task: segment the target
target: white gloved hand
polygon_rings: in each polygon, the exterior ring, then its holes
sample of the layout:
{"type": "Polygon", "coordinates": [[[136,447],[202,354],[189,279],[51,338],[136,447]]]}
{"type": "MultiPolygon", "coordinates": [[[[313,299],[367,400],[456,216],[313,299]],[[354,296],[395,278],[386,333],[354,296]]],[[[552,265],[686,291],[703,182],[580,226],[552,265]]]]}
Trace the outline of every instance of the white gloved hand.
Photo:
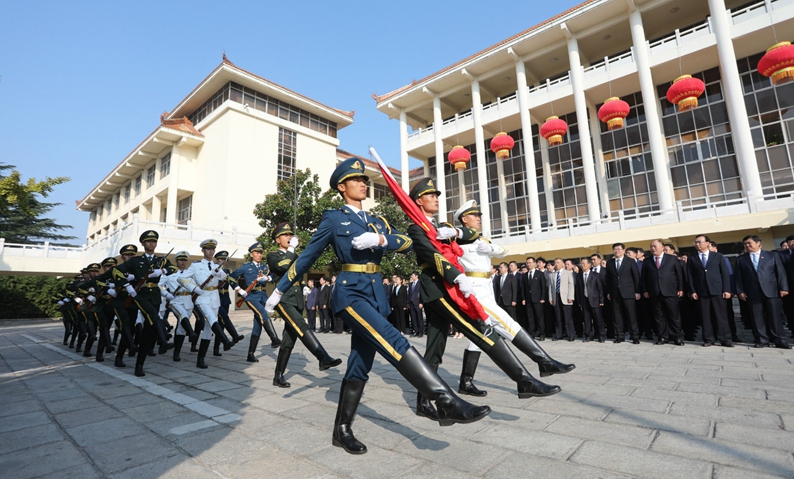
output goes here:
{"type": "Polygon", "coordinates": [[[246,298],[248,294],[246,291],[240,288],[240,289],[237,290],[239,295],[243,298],[246,298]]]}
{"type": "Polygon", "coordinates": [[[270,280],[270,276],[268,275],[263,275],[257,278],[257,282],[262,283],[266,283],[270,280]]]}
{"type": "Polygon", "coordinates": [[[137,293],[132,285],[128,283],[128,284],[125,285],[125,288],[130,296],[134,298],[137,296],[137,293]]]}
{"type": "Polygon", "coordinates": [[[494,249],[492,245],[486,242],[482,241],[479,241],[477,245],[477,251],[481,253],[491,253],[494,249]]]}
{"type": "Polygon", "coordinates": [[[94,287],[90,287],[92,288],[89,288],[88,292],[91,293],[95,293],[96,291],[94,287]]]}
{"type": "Polygon", "coordinates": [[[67,298],[65,298],[64,301],[65,303],[69,303],[71,301],[67,298]]]}
{"type": "Polygon", "coordinates": [[[199,295],[205,292],[204,291],[204,290],[197,286],[196,286],[193,290],[192,292],[199,295]]]}
{"type": "Polygon", "coordinates": [[[96,303],[96,297],[92,295],[88,295],[86,299],[92,303],[96,303]]]}
{"type": "Polygon", "coordinates": [[[83,302],[83,300],[81,298],[77,297],[76,299],[75,297],[75,302],[78,304],[82,304],[83,302]]]}
{"type": "Polygon", "coordinates": [[[492,320],[489,315],[484,321],[484,324],[488,326],[492,327],[494,324],[493,320],[492,320]]]}
{"type": "Polygon", "coordinates": [[[286,249],[290,252],[294,252],[296,247],[299,245],[299,238],[296,236],[294,236],[290,239],[289,243],[289,247],[286,249]]]}
{"type": "Polygon", "coordinates": [[[107,294],[115,298],[116,296],[117,298],[117,293],[115,289],[111,288],[107,290],[107,294]]]}
{"type": "Polygon", "coordinates": [[[458,230],[455,228],[446,227],[442,226],[437,229],[437,239],[441,240],[445,240],[453,238],[457,238],[459,235],[458,230]]]}
{"type": "Polygon", "coordinates": [[[352,241],[352,245],[355,249],[359,250],[363,250],[379,246],[380,242],[380,235],[376,233],[372,232],[366,232],[356,237],[352,241]]]}
{"type": "Polygon", "coordinates": [[[211,275],[222,280],[224,277],[225,279],[226,273],[221,269],[216,270],[218,271],[213,271],[211,275]]]}
{"type": "Polygon", "coordinates": [[[58,301],[57,303],[60,307],[64,306],[65,302],[64,304],[64,301],[58,301]]]}
{"type": "Polygon", "coordinates": [[[169,292],[166,292],[165,298],[167,299],[165,300],[172,301],[175,297],[175,296],[169,292]]]}
{"type": "Polygon", "coordinates": [[[158,277],[162,275],[164,271],[163,269],[154,269],[148,274],[149,278],[153,278],[158,277]]]}
{"type": "Polygon", "coordinates": [[[276,306],[280,301],[282,295],[283,294],[276,289],[266,302],[265,307],[265,311],[269,314],[273,314],[276,306]]]}
{"type": "Polygon", "coordinates": [[[467,298],[474,293],[474,289],[472,284],[470,280],[463,274],[461,274],[455,278],[454,283],[458,285],[460,290],[464,295],[465,298],[467,298]]]}
{"type": "Polygon", "coordinates": [[[127,274],[126,279],[127,281],[131,281],[135,280],[135,276],[134,275],[130,273],[131,274],[127,274]]]}

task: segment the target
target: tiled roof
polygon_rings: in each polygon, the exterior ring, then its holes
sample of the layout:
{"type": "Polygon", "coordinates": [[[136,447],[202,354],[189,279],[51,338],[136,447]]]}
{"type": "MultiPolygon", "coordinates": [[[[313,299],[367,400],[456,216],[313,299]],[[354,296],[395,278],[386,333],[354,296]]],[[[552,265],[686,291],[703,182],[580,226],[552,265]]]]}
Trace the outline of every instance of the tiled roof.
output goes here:
{"type": "Polygon", "coordinates": [[[187,117],[183,117],[179,119],[167,119],[168,112],[165,112],[160,115],[161,123],[163,127],[194,135],[200,137],[204,137],[204,135],[194,127],[192,122],[187,117]]]}

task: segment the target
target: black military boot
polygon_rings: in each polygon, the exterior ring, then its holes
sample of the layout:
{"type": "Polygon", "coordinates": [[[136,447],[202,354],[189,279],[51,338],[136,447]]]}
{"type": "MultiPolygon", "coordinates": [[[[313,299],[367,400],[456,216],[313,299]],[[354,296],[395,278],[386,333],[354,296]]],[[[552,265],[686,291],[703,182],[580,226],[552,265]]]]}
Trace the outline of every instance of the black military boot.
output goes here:
{"type": "Polygon", "coordinates": [[[197,345],[199,338],[200,333],[202,332],[205,325],[203,318],[197,317],[195,330],[196,336],[191,341],[191,347],[190,352],[198,352],[197,345]]]}
{"type": "Polygon", "coordinates": [[[69,348],[74,348],[75,346],[75,342],[77,338],[79,330],[79,328],[77,324],[73,324],[72,327],[71,334],[71,338],[69,344],[69,348]]]}
{"type": "Polygon", "coordinates": [[[221,342],[219,337],[215,335],[213,346],[213,356],[219,357],[222,356],[222,352],[221,354],[220,349],[221,342]]]}
{"type": "Polygon", "coordinates": [[[82,332],[80,332],[77,342],[75,350],[75,352],[81,352],[83,351],[82,346],[83,343],[86,339],[86,334],[82,332]]]}
{"type": "Polygon", "coordinates": [[[473,379],[478,363],[480,355],[479,351],[464,350],[462,371],[460,376],[459,393],[462,394],[478,397],[483,397],[487,395],[487,391],[479,390],[473,383],[473,379]]]}
{"type": "Polygon", "coordinates": [[[122,339],[120,344],[126,346],[124,350],[129,350],[130,356],[134,356],[137,353],[138,349],[134,343],[132,330],[128,327],[122,330],[122,339]]]}
{"type": "Polygon", "coordinates": [[[362,380],[355,380],[343,379],[341,386],[337,412],[334,425],[332,443],[335,447],[341,447],[347,452],[351,454],[363,454],[367,452],[367,447],[353,436],[352,425],[366,382],[362,380]]]}
{"type": "MultiPolygon", "coordinates": [[[[425,417],[433,421],[437,421],[439,420],[437,412],[431,401],[420,392],[418,392],[417,395],[416,411],[416,415],[421,417],[425,417]]],[[[438,369],[438,365],[429,365],[430,369],[431,368],[437,373],[438,369]]]]}
{"type": "Polygon", "coordinates": [[[111,344],[115,346],[116,345],[118,345],[118,339],[121,334],[121,330],[117,327],[114,331],[113,339],[111,344]]]}
{"type": "Polygon", "coordinates": [[[281,341],[276,334],[274,326],[272,320],[264,321],[264,325],[263,327],[266,332],[271,340],[271,347],[274,348],[281,346],[281,341]]]}
{"type": "Polygon", "coordinates": [[[287,365],[289,358],[291,354],[291,350],[280,348],[277,359],[275,374],[273,381],[273,385],[283,388],[288,388],[292,385],[284,379],[283,375],[286,370],[287,365]]]}
{"type": "Polygon", "coordinates": [[[156,319],[152,327],[154,333],[156,338],[159,345],[158,352],[160,355],[165,354],[169,350],[174,348],[174,344],[168,342],[168,338],[170,335],[166,336],[167,334],[164,325],[163,321],[156,319]]]}
{"type": "Polygon", "coordinates": [[[204,359],[209,348],[210,340],[206,339],[201,339],[199,348],[198,352],[197,363],[197,367],[203,369],[207,369],[208,366],[205,363],[204,359]]]}
{"type": "Polygon", "coordinates": [[[68,345],[69,339],[69,337],[71,333],[71,327],[70,327],[66,329],[65,334],[63,340],[63,345],[68,345]]]}
{"type": "Polygon", "coordinates": [[[323,371],[341,364],[343,360],[336,358],[338,359],[331,358],[316,337],[313,331],[307,329],[301,337],[301,340],[305,346],[319,361],[319,367],[320,371],[323,371]]]}
{"type": "Polygon", "coordinates": [[[96,339],[95,335],[91,335],[90,332],[85,342],[85,348],[83,354],[84,357],[92,357],[91,350],[96,339]]]}
{"type": "MultiPolygon", "coordinates": [[[[183,318],[180,322],[180,324],[185,331],[185,335],[192,344],[197,338],[197,334],[193,330],[191,326],[189,318],[183,318]]],[[[184,342],[184,337],[183,340],[184,342]]]]}
{"type": "Polygon", "coordinates": [[[222,325],[217,321],[211,325],[211,330],[215,335],[216,339],[220,339],[223,344],[223,350],[227,351],[233,347],[234,343],[230,340],[228,338],[225,334],[222,325]]]}
{"type": "Polygon", "coordinates": [[[125,353],[127,348],[124,340],[122,339],[117,350],[114,366],[121,368],[126,367],[126,365],[123,361],[123,357],[125,353]]]}
{"type": "Polygon", "coordinates": [[[104,358],[106,339],[105,335],[101,334],[100,330],[100,335],[98,341],[96,355],[95,360],[98,362],[103,362],[104,358]]]}
{"type": "Polygon", "coordinates": [[[248,354],[246,360],[249,362],[259,362],[255,355],[255,354],[260,336],[256,335],[252,335],[250,338],[248,354]]]}
{"type": "Polygon", "coordinates": [[[243,340],[245,335],[239,335],[233,323],[229,320],[224,321],[224,322],[224,329],[228,332],[231,339],[235,344],[243,340]]]}
{"type": "Polygon", "coordinates": [[[439,423],[442,426],[447,426],[457,423],[469,423],[477,421],[490,414],[491,410],[489,406],[475,406],[458,397],[438,375],[434,368],[428,365],[415,348],[411,347],[403,354],[397,366],[398,372],[415,387],[425,397],[434,401],[439,423]]]}
{"type": "Polygon", "coordinates": [[[538,364],[541,377],[546,377],[555,374],[568,373],[577,367],[573,364],[565,364],[552,359],[522,328],[513,339],[512,344],[538,364]]]}
{"type": "Polygon", "coordinates": [[[531,376],[501,337],[496,337],[494,345],[490,348],[486,352],[498,367],[508,375],[508,377],[516,382],[519,398],[524,398],[548,396],[555,394],[562,390],[559,386],[548,385],[531,376]]]}
{"type": "Polygon", "coordinates": [[[147,355],[142,349],[138,355],[137,354],[134,375],[137,377],[142,377],[146,375],[143,369],[144,363],[146,359],[147,355]]]}
{"type": "Polygon", "coordinates": [[[185,335],[176,335],[174,339],[173,361],[177,362],[181,361],[180,353],[185,339],[185,335]]]}
{"type": "Polygon", "coordinates": [[[116,350],[111,343],[111,340],[109,327],[104,328],[100,328],[100,343],[104,343],[105,354],[109,354],[116,350]]]}

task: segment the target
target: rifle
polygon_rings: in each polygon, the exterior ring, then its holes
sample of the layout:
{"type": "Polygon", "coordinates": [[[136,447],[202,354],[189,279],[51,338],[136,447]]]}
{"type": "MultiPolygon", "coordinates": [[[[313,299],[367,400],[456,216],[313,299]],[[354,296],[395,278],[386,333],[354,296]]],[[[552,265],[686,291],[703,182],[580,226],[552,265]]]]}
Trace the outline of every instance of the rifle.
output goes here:
{"type": "MultiPolygon", "coordinates": [[[[135,291],[138,292],[149,278],[149,274],[154,270],[154,262],[150,267],[149,272],[138,282],[134,288],[135,291]]],[[[156,260],[159,260],[158,267],[161,267],[166,258],[170,255],[174,248],[172,248],[166,255],[160,258],[156,258],[156,260]]],[[[132,296],[128,296],[125,301],[125,306],[127,309],[131,305],[133,298],[132,296]]]]}
{"type": "MultiPolygon", "coordinates": [[[[246,296],[253,288],[258,282],[258,279],[270,272],[269,271],[269,267],[264,264],[265,268],[264,272],[257,276],[256,280],[252,281],[245,290],[246,296]]],[[[236,302],[236,306],[237,308],[241,307],[245,299],[242,295],[236,302]]]]}
{"type": "MultiPolygon", "coordinates": [[[[209,282],[213,277],[212,273],[198,288],[203,289],[209,282]]],[[[195,303],[196,300],[199,294],[194,292],[191,296],[191,301],[195,303]]],[[[213,271],[213,273],[217,273],[221,268],[223,265],[223,263],[219,264],[218,264],[217,268],[213,271]]],[[[237,251],[236,249],[229,257],[232,257],[237,251]]]]}

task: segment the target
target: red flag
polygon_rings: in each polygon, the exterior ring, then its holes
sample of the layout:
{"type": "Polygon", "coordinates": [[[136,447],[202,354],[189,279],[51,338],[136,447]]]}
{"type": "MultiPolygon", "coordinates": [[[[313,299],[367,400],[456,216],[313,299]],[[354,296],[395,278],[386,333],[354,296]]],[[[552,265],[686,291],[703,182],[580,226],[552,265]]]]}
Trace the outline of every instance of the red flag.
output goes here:
{"type": "MultiPolygon", "coordinates": [[[[397,202],[413,222],[421,227],[434,247],[454,266],[461,271],[465,271],[457,261],[462,252],[456,243],[446,244],[437,239],[437,233],[435,228],[416,204],[401,187],[378,155],[374,148],[370,147],[370,152],[377,161],[383,175],[397,202]]],[[[465,298],[458,286],[445,281],[446,290],[450,297],[468,317],[475,320],[479,319],[485,321],[488,317],[481,305],[474,295],[465,298]]]]}

